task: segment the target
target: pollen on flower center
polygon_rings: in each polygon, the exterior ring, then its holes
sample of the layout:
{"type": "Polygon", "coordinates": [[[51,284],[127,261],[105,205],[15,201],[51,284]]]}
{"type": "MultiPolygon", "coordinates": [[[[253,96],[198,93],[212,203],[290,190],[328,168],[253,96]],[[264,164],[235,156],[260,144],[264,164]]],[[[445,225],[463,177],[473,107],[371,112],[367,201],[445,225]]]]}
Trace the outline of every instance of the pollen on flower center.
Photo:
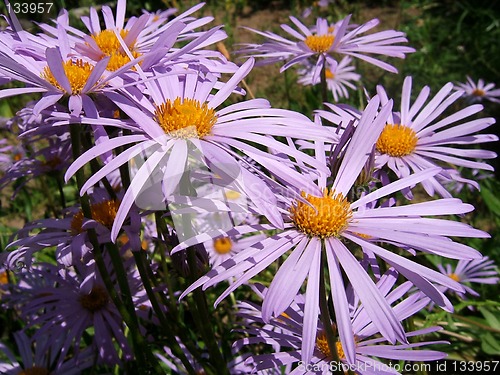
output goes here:
{"type": "Polygon", "coordinates": [[[338,237],[347,226],[352,216],[352,212],[350,204],[347,200],[341,193],[337,194],[333,191],[328,192],[326,188],[322,197],[311,196],[303,192],[301,194],[309,204],[299,201],[290,209],[291,219],[299,230],[311,237],[318,237],[322,238],[331,237],[338,237]]]}
{"type": "Polygon", "coordinates": [[[485,95],[485,91],[480,89],[475,89],[472,91],[472,95],[474,96],[481,97],[485,95]]]}
{"type": "Polygon", "coordinates": [[[411,154],[414,151],[418,141],[418,138],[414,130],[406,126],[398,124],[387,124],[381,134],[376,143],[376,148],[380,153],[387,154],[394,157],[399,157],[411,154]]]}
{"type": "MultiPolygon", "coordinates": [[[[332,357],[330,349],[327,341],[326,332],[322,331],[318,333],[316,340],[316,346],[321,353],[325,355],[326,358],[332,359],[332,357]]],[[[335,344],[336,346],[337,354],[339,359],[343,359],[345,358],[345,354],[343,350],[341,342],[337,341],[335,344]]]]}
{"type": "Polygon", "coordinates": [[[325,74],[326,79],[334,79],[335,77],[335,75],[330,69],[326,69],[325,74]]]}
{"type": "Polygon", "coordinates": [[[27,368],[20,372],[19,373],[18,375],[49,375],[49,370],[43,367],[36,366],[32,366],[34,367],[27,368]]]}
{"type": "MultiPolygon", "coordinates": [[[[121,45],[114,31],[115,30],[106,29],[95,35],[90,36],[96,43],[100,50],[106,55],[111,55],[116,52],[120,51],[123,52],[121,45]]],[[[121,29],[119,34],[123,40],[128,34],[128,30],[121,29]]]]}
{"type": "Polygon", "coordinates": [[[311,35],[306,38],[304,42],[311,50],[317,53],[325,53],[330,49],[334,42],[335,38],[333,34],[326,34],[324,35],[311,35]]]}
{"type": "Polygon", "coordinates": [[[232,241],[227,237],[223,237],[215,239],[213,243],[214,249],[218,254],[225,254],[229,253],[232,249],[232,241]]]}
{"type": "Polygon", "coordinates": [[[103,286],[99,285],[95,285],[89,294],[85,294],[81,295],[79,301],[82,306],[89,311],[94,312],[103,309],[107,305],[109,301],[109,297],[107,291],[103,286]]]}
{"type": "MultiPolygon", "coordinates": [[[[130,57],[127,54],[119,52],[113,52],[110,56],[106,69],[110,71],[115,71],[131,61],[130,57]]],[[[133,51],[131,52],[133,59],[140,57],[141,55],[139,52],[133,51]]]]}
{"type": "Polygon", "coordinates": [[[453,280],[457,282],[461,281],[460,280],[460,277],[456,274],[454,273],[448,274],[448,276],[453,280]]]}
{"type": "MultiPolygon", "coordinates": [[[[69,60],[63,63],[63,67],[65,74],[68,79],[71,88],[71,92],[67,93],[70,94],[77,95],[81,93],[94,67],[91,64],[80,59],[76,60],[77,61],[69,60]]],[[[47,65],[42,73],[42,77],[55,87],[62,91],[66,91],[60,84],[56,79],[53,74],[49,67],[47,65]]]]}
{"type": "MultiPolygon", "coordinates": [[[[109,229],[111,229],[113,225],[120,203],[119,201],[113,200],[107,200],[102,202],[96,203],[91,205],[91,209],[92,219],[98,222],[109,229]]],[[[80,211],[74,215],[71,224],[72,233],[77,234],[83,231],[82,227],[83,223],[84,215],[82,211],[80,211]]]]}
{"type": "Polygon", "coordinates": [[[164,131],[170,136],[176,138],[202,138],[209,134],[217,119],[214,109],[208,107],[207,103],[201,103],[197,100],[188,98],[182,100],[178,97],[173,102],[169,100],[158,106],[155,111],[155,116],[157,121],[164,131]]]}
{"type": "Polygon", "coordinates": [[[8,284],[9,280],[8,281],[8,276],[7,271],[2,271],[4,272],[0,272],[0,285],[4,285],[8,284]]]}

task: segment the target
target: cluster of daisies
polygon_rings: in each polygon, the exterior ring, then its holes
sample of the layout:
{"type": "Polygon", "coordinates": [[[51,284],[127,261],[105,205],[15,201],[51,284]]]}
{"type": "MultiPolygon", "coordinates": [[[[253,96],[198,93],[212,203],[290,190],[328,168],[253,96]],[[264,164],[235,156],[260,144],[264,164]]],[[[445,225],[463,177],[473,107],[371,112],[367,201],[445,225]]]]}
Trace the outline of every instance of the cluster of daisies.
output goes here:
{"type": "Polygon", "coordinates": [[[4,18],[8,25],[0,33],[0,99],[29,96],[31,101],[1,126],[14,134],[18,142],[0,141],[1,188],[11,191],[13,198],[27,185],[39,183],[47,196],[48,210],[16,232],[0,255],[0,303],[18,323],[11,342],[0,344],[0,372],[7,374],[76,374],[97,369],[115,369],[129,373],[295,373],[329,373],[335,363],[339,373],[388,373],[384,360],[434,361],[447,355],[432,348],[439,326],[406,331],[405,321],[429,306],[453,311],[449,296],[477,295],[468,282],[497,284],[496,266],[479,252],[455,239],[459,237],[488,238],[488,234],[456,219],[475,208],[452,196],[458,184],[479,188],[477,181],[462,175],[462,171],[492,171],[486,160],[497,156],[476,146],[498,138],[483,131],[496,121],[481,116],[482,104],[470,103],[455,111],[464,95],[494,99],[499,91],[481,81],[472,93],[473,80],[459,87],[449,83],[432,96],[428,86],[416,91],[409,76],[404,81],[399,104],[379,85],[362,110],[338,103],[361,79],[351,62],[356,58],[393,73],[398,71],[385,59],[414,52],[403,33],[392,30],[371,32],[378,20],[355,26],[349,16],[333,23],[321,18],[309,26],[294,17],[282,28],[287,36],[250,29],[266,41],[242,46],[233,62],[220,46],[226,35],[221,26],[209,27],[212,17],[198,17],[202,3],[178,15],[174,9],[127,18],[125,0],[118,0],[114,11],[106,5],[81,18],[85,29],[73,27],[66,9],[34,33],[25,30],[13,12],[4,18]],[[244,81],[256,64],[283,62],[282,69],[297,68],[300,84],[325,86],[334,100],[308,114],[272,107],[267,99],[245,97],[244,81]],[[421,263],[422,253],[459,260],[455,269],[451,261],[435,269],[421,263]]]}

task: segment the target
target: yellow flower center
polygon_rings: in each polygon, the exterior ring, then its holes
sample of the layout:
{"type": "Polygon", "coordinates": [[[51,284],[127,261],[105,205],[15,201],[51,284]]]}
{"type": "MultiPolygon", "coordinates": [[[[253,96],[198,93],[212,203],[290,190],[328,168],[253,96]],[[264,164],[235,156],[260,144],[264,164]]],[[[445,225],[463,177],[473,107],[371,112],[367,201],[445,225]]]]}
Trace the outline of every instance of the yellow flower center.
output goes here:
{"type": "Polygon", "coordinates": [[[448,274],[448,276],[453,280],[457,282],[461,281],[460,280],[460,277],[456,274],[454,273],[448,274]]]}
{"type": "Polygon", "coordinates": [[[475,89],[472,91],[472,95],[475,96],[481,97],[485,95],[485,91],[480,89],[475,89]]]}
{"type": "Polygon", "coordinates": [[[335,75],[330,69],[326,69],[325,74],[326,79],[334,79],[335,77],[335,75]]]}
{"type": "Polygon", "coordinates": [[[0,272],[0,285],[3,285],[8,284],[9,280],[8,281],[8,276],[7,271],[2,271],[4,272],[0,272]]]}
{"type": "MultiPolygon", "coordinates": [[[[114,52],[109,56],[111,56],[106,69],[110,71],[115,71],[131,61],[131,60],[127,54],[119,52],[114,52]]],[[[141,54],[135,51],[132,51],[131,53],[134,59],[141,56],[141,54]]]]}
{"type": "MultiPolygon", "coordinates": [[[[91,36],[96,43],[99,48],[103,53],[105,55],[111,55],[116,52],[123,51],[120,43],[114,31],[109,29],[107,29],[102,31],[96,35],[91,36]]],[[[119,34],[123,40],[128,34],[128,30],[121,29],[119,34]]]]}
{"type": "Polygon", "coordinates": [[[82,306],[86,309],[92,312],[95,312],[102,309],[107,305],[109,301],[109,297],[107,291],[103,286],[99,285],[95,285],[92,289],[90,293],[88,294],[81,295],[79,301],[82,306]]]}
{"type": "MultiPolygon", "coordinates": [[[[316,346],[320,352],[324,354],[326,358],[332,358],[331,352],[327,341],[326,332],[322,331],[318,333],[316,340],[316,346]]],[[[337,353],[339,359],[344,359],[345,357],[345,353],[344,353],[342,345],[340,341],[335,342],[337,353]]]]}
{"type": "Polygon", "coordinates": [[[20,375],[48,375],[50,371],[45,368],[37,366],[33,366],[33,367],[25,369],[17,374],[20,375]]]}
{"type": "MultiPolygon", "coordinates": [[[[94,67],[90,64],[80,59],[76,60],[77,61],[69,60],[63,63],[63,68],[70,84],[71,90],[68,94],[76,95],[80,94],[88,79],[94,67]]],[[[42,77],[55,87],[62,91],[66,91],[62,87],[57,81],[49,67],[47,65],[42,73],[42,77]]]]}
{"type": "Polygon", "coordinates": [[[418,141],[418,138],[414,130],[406,126],[398,124],[387,124],[385,127],[376,143],[376,148],[380,153],[387,154],[394,157],[400,157],[411,154],[414,151],[418,141]]]}
{"type": "Polygon", "coordinates": [[[208,107],[206,103],[201,104],[198,100],[187,98],[182,101],[178,96],[173,102],[169,100],[158,106],[155,111],[155,116],[157,121],[164,131],[170,136],[176,138],[202,138],[210,133],[213,126],[217,122],[217,117],[214,109],[208,107]]]}
{"type": "Polygon", "coordinates": [[[234,200],[238,199],[241,195],[242,194],[238,192],[233,190],[229,190],[224,192],[225,195],[228,200],[234,200]]]}
{"type": "MultiPolygon", "coordinates": [[[[102,57],[107,56],[111,56],[107,66],[107,70],[112,71],[116,71],[124,65],[130,62],[130,59],[123,49],[114,31],[109,29],[106,29],[97,34],[91,36],[103,53],[102,57]]],[[[134,42],[129,45],[128,48],[134,58],[141,56],[141,53],[133,51],[134,42]]],[[[128,34],[128,30],[121,29],[119,34],[123,40],[128,34]]]]}
{"type": "Polygon", "coordinates": [[[326,188],[322,197],[311,196],[303,192],[301,194],[310,204],[298,201],[290,210],[292,220],[298,229],[310,237],[318,237],[322,238],[331,237],[338,237],[347,226],[352,216],[352,212],[350,204],[347,200],[341,193],[337,194],[332,191],[328,192],[326,188]]]}
{"type": "MultiPolygon", "coordinates": [[[[109,229],[111,229],[113,225],[120,203],[119,201],[113,200],[108,200],[91,205],[91,212],[93,220],[97,221],[109,229]]],[[[77,234],[83,231],[82,227],[83,223],[84,215],[82,211],[80,211],[74,215],[71,224],[72,233],[77,234]]]]}
{"type": "Polygon", "coordinates": [[[320,53],[325,53],[330,49],[333,44],[335,39],[334,35],[330,34],[323,35],[311,35],[306,38],[304,42],[313,52],[320,53]]]}
{"type": "Polygon", "coordinates": [[[227,237],[221,237],[223,238],[219,238],[215,239],[213,243],[214,249],[218,254],[225,254],[229,253],[232,249],[232,241],[227,237]]]}

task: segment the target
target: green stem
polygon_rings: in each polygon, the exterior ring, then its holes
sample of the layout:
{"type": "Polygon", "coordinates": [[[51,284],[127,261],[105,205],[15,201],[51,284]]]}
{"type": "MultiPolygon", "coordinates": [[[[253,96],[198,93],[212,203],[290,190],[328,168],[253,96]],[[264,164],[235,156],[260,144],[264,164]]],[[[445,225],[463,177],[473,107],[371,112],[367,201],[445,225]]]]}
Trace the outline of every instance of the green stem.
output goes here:
{"type": "MultiPolygon", "coordinates": [[[[193,312],[195,315],[195,320],[199,323],[198,325],[208,350],[210,357],[214,362],[218,371],[218,374],[229,374],[226,363],[219,349],[211,324],[207,324],[201,319],[206,319],[211,316],[206,299],[205,295],[199,288],[193,291],[193,298],[196,306],[193,312]]],[[[190,247],[185,251],[189,252],[187,254],[188,263],[193,282],[198,278],[196,264],[196,250],[194,247],[190,247]]]]}
{"type": "MultiPolygon", "coordinates": [[[[87,234],[92,245],[95,261],[108,293],[121,315],[125,323],[131,329],[131,333],[132,346],[136,355],[137,367],[143,369],[148,368],[149,359],[153,359],[153,363],[157,363],[153,355],[148,356],[145,351],[147,346],[145,341],[139,330],[137,319],[131,298],[128,303],[124,303],[118,294],[110,277],[96,233],[94,229],[88,229],[87,234]],[[130,309],[130,303],[132,303],[132,309],[130,309]]],[[[73,157],[75,161],[80,155],[80,150],[81,146],[80,139],[80,126],[77,124],[71,124],[70,129],[73,157]]],[[[92,218],[90,202],[86,193],[80,199],[83,215],[88,218],[92,218]]],[[[75,173],[79,192],[85,181],[82,168],[75,173]]],[[[124,273],[118,270],[124,266],[119,259],[121,267],[114,271],[121,274],[118,278],[121,288],[124,280],[120,280],[124,273]]],[[[129,297],[130,292],[125,274],[125,283],[126,281],[129,297]]],[[[116,258],[113,262],[113,250],[111,252],[113,264],[116,264],[116,258]]],[[[127,290],[122,290],[122,294],[126,297],[127,290]]]]}
{"type": "MultiPolygon", "coordinates": [[[[161,326],[169,333],[175,331],[162,310],[157,298],[157,294],[153,289],[150,281],[153,277],[151,270],[146,264],[145,253],[137,251],[133,253],[136,264],[145,288],[146,292],[154,310],[160,321],[161,326]]],[[[196,375],[196,371],[192,366],[185,354],[173,335],[167,334],[165,336],[169,342],[169,348],[171,349],[175,356],[179,358],[185,367],[185,368],[190,375],[196,375]]]]}
{"type": "Polygon", "coordinates": [[[323,107],[324,109],[328,109],[324,103],[328,102],[328,88],[326,78],[326,60],[325,60],[321,70],[320,83],[321,92],[323,107]]]}
{"type": "Polygon", "coordinates": [[[66,209],[66,201],[63,189],[62,177],[61,174],[58,174],[56,178],[58,189],[60,196],[60,202],[63,210],[66,209]]]}
{"type": "Polygon", "coordinates": [[[500,330],[475,321],[466,317],[460,315],[454,314],[452,314],[453,318],[457,318],[457,319],[470,324],[478,327],[487,331],[489,331],[495,333],[500,333],[500,330]]]}

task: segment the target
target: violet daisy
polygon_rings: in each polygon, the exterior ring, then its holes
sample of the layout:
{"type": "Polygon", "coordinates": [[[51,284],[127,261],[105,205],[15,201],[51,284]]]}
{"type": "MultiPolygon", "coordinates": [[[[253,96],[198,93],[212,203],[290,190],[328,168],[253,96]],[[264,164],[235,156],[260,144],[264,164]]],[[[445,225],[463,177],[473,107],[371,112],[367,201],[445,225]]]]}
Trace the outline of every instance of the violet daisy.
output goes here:
{"type": "Polygon", "coordinates": [[[455,90],[459,91],[463,91],[464,98],[469,102],[473,103],[476,102],[481,102],[485,100],[488,100],[496,103],[500,103],[500,89],[495,89],[495,83],[485,83],[484,79],[479,79],[476,83],[471,77],[467,76],[467,82],[463,83],[457,83],[454,88],[455,90]]]}
{"type": "MultiPolygon", "coordinates": [[[[461,92],[452,92],[454,86],[449,82],[426,104],[430,94],[430,88],[425,86],[411,105],[412,77],[408,76],[405,80],[403,85],[400,112],[393,112],[388,115],[384,129],[376,143],[375,167],[383,174],[382,168],[386,166],[400,178],[407,176],[412,172],[423,171],[443,164],[475,169],[494,170],[491,165],[473,159],[489,159],[497,157],[495,152],[473,148],[464,148],[463,145],[474,145],[485,142],[491,142],[499,139],[495,134],[477,134],[495,123],[495,119],[490,117],[469,119],[484,108],[479,104],[471,105],[455,113],[442,116],[445,111],[461,96],[461,92]]],[[[442,169],[440,173],[421,182],[424,189],[431,197],[436,193],[445,198],[451,197],[451,193],[446,190],[440,181],[451,181],[455,176],[449,174],[446,169],[442,169]]],[[[338,116],[344,117],[347,121],[360,116],[354,111],[346,111],[342,108],[327,104],[336,115],[331,115],[329,111],[317,111],[320,116],[335,121],[338,116]]],[[[377,92],[381,99],[381,105],[389,101],[387,94],[382,86],[377,86],[377,92]]]]}
{"type": "MultiPolygon", "coordinates": [[[[131,146],[90,177],[82,188],[82,192],[86,191],[102,178],[136,156],[146,152],[148,158],[135,175],[122,201],[112,228],[112,238],[116,237],[128,211],[141,190],[152,182],[151,178],[159,178],[163,191],[164,199],[168,199],[178,188],[182,177],[194,163],[194,168],[205,167],[223,177],[239,179],[240,191],[252,200],[268,218],[281,227],[282,220],[276,207],[276,200],[265,181],[272,181],[261,172],[258,178],[239,162],[244,160],[233,148],[250,157],[286,183],[295,184],[306,181],[305,177],[290,167],[291,163],[287,157],[265,153],[249,142],[256,143],[295,158],[296,163],[325,170],[315,159],[273,138],[272,136],[313,139],[334,139],[330,132],[315,124],[303,115],[292,111],[270,108],[269,101],[262,99],[248,100],[218,109],[252,68],[254,63],[251,58],[225,83],[219,81],[215,75],[198,72],[188,72],[158,77],[154,80],[145,82],[147,96],[131,87],[123,91],[123,95],[111,92],[106,95],[132,119],[128,122],[106,119],[81,118],[82,123],[107,125],[130,129],[132,134],[102,142],[83,154],[67,169],[66,181],[79,169],[92,159],[123,145],[131,146]]],[[[245,163],[250,170],[252,165],[245,163]]]]}
{"type": "Polygon", "coordinates": [[[256,234],[258,235],[247,236],[245,237],[239,236],[231,238],[229,237],[221,237],[217,238],[212,241],[209,241],[204,244],[209,256],[210,266],[215,267],[247,248],[256,242],[264,240],[267,236],[263,234],[256,234]]]}
{"type": "MultiPolygon", "coordinates": [[[[73,269],[66,269],[62,270],[50,264],[41,263],[26,272],[17,273],[20,281],[9,296],[10,303],[20,309],[22,318],[27,323],[27,327],[33,327],[38,328],[32,338],[36,340],[45,336],[60,338],[62,342],[59,347],[60,361],[64,360],[65,355],[72,353],[77,357],[83,343],[82,339],[86,330],[92,327],[94,332],[90,346],[100,361],[110,364],[120,364],[120,357],[128,360],[132,359],[132,352],[125,335],[125,329],[123,319],[108,293],[94,263],[90,263],[84,266],[80,264],[73,269]]],[[[136,284],[133,279],[139,277],[128,264],[128,275],[132,281],[131,288],[136,284]]],[[[132,292],[136,300],[142,301],[143,291],[134,288],[132,292]]],[[[110,261],[106,259],[107,265],[111,270],[110,261]]]]}
{"type": "MultiPolygon", "coordinates": [[[[98,240],[101,245],[110,242],[110,232],[120,204],[121,193],[114,197],[110,195],[104,188],[95,188],[89,196],[92,218],[86,218],[80,207],[72,207],[68,209],[64,218],[60,219],[48,218],[29,223],[16,233],[17,238],[9,244],[8,248],[18,247],[14,250],[2,254],[5,258],[10,267],[15,267],[18,262],[23,263],[30,267],[35,253],[54,246],[56,250],[56,259],[61,265],[69,266],[81,261],[88,262],[93,258],[90,253],[93,247],[88,236],[87,230],[92,228],[96,231],[98,240]]],[[[124,233],[127,237],[127,249],[137,250],[141,248],[139,235],[140,223],[140,218],[136,210],[130,210],[127,218],[131,219],[123,228],[124,233]]]]}
{"type": "Polygon", "coordinates": [[[380,24],[378,19],[373,19],[366,23],[359,26],[349,24],[351,15],[333,24],[329,24],[326,19],[318,18],[315,25],[311,27],[306,26],[296,18],[291,16],[290,19],[299,31],[285,24],[281,25],[282,29],[292,37],[291,41],[272,32],[262,32],[251,28],[247,29],[265,37],[266,41],[261,45],[254,44],[244,45],[240,53],[247,56],[262,57],[262,63],[272,63],[283,60],[289,61],[281,68],[281,72],[296,64],[301,63],[310,58],[314,58],[313,84],[319,83],[321,70],[326,61],[331,64],[336,60],[332,54],[348,55],[364,60],[390,72],[396,73],[397,69],[391,65],[379,59],[368,55],[373,54],[381,56],[404,58],[406,53],[415,52],[413,48],[398,45],[396,44],[408,42],[404,33],[392,30],[388,30],[362,36],[365,33],[380,24]]]}
{"type": "Polygon", "coordinates": [[[78,375],[87,368],[93,365],[95,357],[91,350],[85,350],[81,352],[78,358],[73,357],[67,358],[59,358],[61,348],[62,348],[64,337],[50,337],[42,336],[35,340],[30,339],[23,331],[13,333],[14,338],[21,361],[16,360],[16,355],[7,347],[0,342],[0,350],[7,358],[9,362],[0,362],[0,373],[7,375],[31,374],[34,375],[78,375]]]}
{"type": "MultiPolygon", "coordinates": [[[[317,321],[317,329],[311,333],[303,330],[307,318],[302,296],[298,295],[294,301],[279,317],[272,319],[266,324],[261,307],[250,303],[241,303],[239,315],[245,318],[244,323],[246,327],[242,331],[251,337],[238,340],[234,345],[238,350],[247,345],[261,343],[280,347],[278,351],[272,354],[250,355],[246,362],[254,365],[254,371],[287,366],[287,374],[331,374],[335,369],[343,371],[351,370],[358,374],[399,374],[398,370],[391,367],[380,359],[414,361],[431,361],[444,358],[447,354],[429,349],[412,350],[430,345],[447,343],[442,341],[427,341],[411,344],[407,343],[392,345],[378,335],[362,306],[354,309],[349,314],[353,329],[350,333],[350,341],[355,344],[350,351],[346,346],[346,342],[339,337],[335,342],[336,356],[332,355],[321,321],[317,321]],[[307,362],[303,358],[303,341],[307,340],[306,335],[314,337],[314,352],[307,362]],[[334,362],[335,357],[339,358],[340,362],[334,362]],[[295,366],[292,371],[289,366],[295,366]]],[[[409,282],[393,288],[398,274],[389,272],[377,283],[377,287],[391,305],[394,304],[393,310],[398,319],[403,320],[413,315],[427,304],[429,300],[415,294],[396,302],[412,288],[409,282]]],[[[425,335],[440,329],[439,327],[432,327],[404,334],[408,337],[425,335]]],[[[331,327],[337,331],[335,322],[331,327]]]]}
{"type": "MultiPolygon", "coordinates": [[[[350,65],[352,58],[345,56],[338,64],[335,60],[333,63],[326,63],[326,69],[325,76],[328,89],[332,92],[335,103],[338,102],[340,98],[349,98],[348,88],[356,91],[356,87],[353,82],[359,81],[361,77],[358,73],[354,73],[355,67],[350,65]]],[[[308,66],[298,71],[299,78],[298,83],[305,85],[313,85],[314,83],[313,79],[314,71],[313,66],[308,66]]]]}
{"type": "MultiPolygon", "coordinates": [[[[263,320],[269,320],[271,316],[278,316],[289,306],[307,277],[304,335],[302,354],[305,361],[309,360],[314,348],[314,338],[305,332],[316,332],[317,317],[319,313],[318,296],[322,258],[326,259],[330,276],[329,281],[341,338],[348,337],[352,332],[342,275],[343,271],[378,330],[391,342],[406,340],[402,326],[364,268],[346,244],[358,245],[363,249],[367,249],[394,268],[419,288],[439,305],[451,310],[451,303],[433,283],[461,291],[462,287],[448,277],[388,250],[366,239],[374,237],[380,242],[397,243],[407,247],[447,257],[462,259],[480,258],[482,254],[469,247],[452,241],[446,236],[488,237],[488,234],[456,221],[421,217],[469,212],[474,208],[456,199],[446,199],[403,206],[381,207],[366,209],[368,204],[423,180],[438,173],[439,169],[430,169],[408,176],[350,202],[347,197],[382,131],[392,107],[390,101],[378,113],[379,101],[377,95],[369,102],[353,135],[331,186],[327,186],[327,174],[321,174],[317,182],[310,182],[302,187],[302,198],[289,200],[285,229],[270,237],[251,246],[210,271],[184,291],[183,296],[200,286],[204,289],[236,275],[242,275],[217,299],[216,304],[238,287],[263,270],[284,254],[289,254],[275,275],[263,304],[263,320]]],[[[213,231],[193,237],[174,248],[174,252],[221,235],[221,231],[213,231]]],[[[269,229],[269,226],[238,226],[226,232],[227,236],[269,229]]],[[[317,142],[316,157],[326,165],[324,145],[317,142]]]]}
{"type": "MultiPolygon", "coordinates": [[[[454,280],[462,284],[466,292],[471,295],[476,297],[480,295],[470,287],[467,285],[470,283],[485,284],[497,284],[500,280],[496,266],[493,260],[486,256],[481,259],[467,260],[459,260],[455,267],[448,263],[446,264],[438,264],[437,266],[440,272],[448,276],[454,280]]],[[[456,292],[461,299],[465,299],[465,294],[460,292],[456,292]]]]}

